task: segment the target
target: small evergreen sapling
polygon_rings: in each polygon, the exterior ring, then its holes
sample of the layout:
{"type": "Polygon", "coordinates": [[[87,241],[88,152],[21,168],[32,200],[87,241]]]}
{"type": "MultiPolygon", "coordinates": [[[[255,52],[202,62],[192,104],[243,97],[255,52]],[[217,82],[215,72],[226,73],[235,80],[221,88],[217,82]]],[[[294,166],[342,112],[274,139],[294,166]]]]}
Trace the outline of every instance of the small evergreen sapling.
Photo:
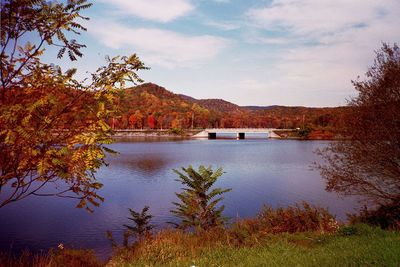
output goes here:
{"type": "MultiPolygon", "coordinates": [[[[123,235],[123,247],[128,248],[133,247],[137,243],[136,241],[129,245],[129,237],[133,236],[141,240],[145,236],[150,233],[151,230],[157,226],[149,223],[154,216],[146,213],[149,209],[149,206],[145,206],[140,213],[130,209],[129,210],[132,216],[127,218],[135,223],[135,226],[124,224],[123,226],[127,228],[123,235]]],[[[110,241],[113,248],[116,249],[119,247],[113,238],[111,231],[107,231],[107,237],[110,241]]]]}
{"type": "Polygon", "coordinates": [[[182,219],[181,224],[170,222],[178,228],[183,229],[193,228],[196,230],[206,230],[222,226],[231,219],[222,215],[225,206],[223,205],[218,208],[217,203],[225,197],[219,197],[232,189],[230,188],[224,190],[220,188],[213,189],[210,193],[211,188],[220,176],[223,174],[222,167],[218,169],[214,172],[211,166],[207,168],[203,166],[199,166],[198,172],[191,166],[181,169],[188,174],[186,175],[174,169],[174,172],[179,175],[179,179],[175,179],[186,187],[182,188],[183,192],[175,193],[182,203],[172,202],[177,207],[176,210],[170,210],[177,218],[182,219]],[[219,196],[218,198],[214,199],[212,198],[219,196]]]}
{"type": "MultiPolygon", "coordinates": [[[[130,236],[133,236],[140,240],[145,236],[149,234],[149,233],[156,225],[149,224],[154,215],[147,214],[149,207],[150,206],[146,206],[142,209],[141,213],[135,211],[131,209],[128,210],[130,211],[132,218],[128,217],[128,219],[133,221],[135,224],[135,226],[131,226],[126,224],[122,225],[129,229],[124,232],[124,236],[123,243],[124,247],[128,247],[130,245],[129,244],[128,240],[130,236]]],[[[133,246],[136,242],[136,240],[133,244],[133,246]]]]}
{"type": "Polygon", "coordinates": [[[136,226],[131,226],[126,224],[122,225],[124,226],[128,229],[127,231],[131,232],[131,233],[139,238],[140,238],[145,234],[151,231],[155,226],[155,225],[150,224],[150,221],[153,217],[153,215],[147,214],[148,209],[149,211],[149,206],[145,206],[142,210],[142,212],[140,213],[130,209],[129,210],[132,216],[130,219],[128,216],[128,219],[133,221],[134,222],[136,226]]]}

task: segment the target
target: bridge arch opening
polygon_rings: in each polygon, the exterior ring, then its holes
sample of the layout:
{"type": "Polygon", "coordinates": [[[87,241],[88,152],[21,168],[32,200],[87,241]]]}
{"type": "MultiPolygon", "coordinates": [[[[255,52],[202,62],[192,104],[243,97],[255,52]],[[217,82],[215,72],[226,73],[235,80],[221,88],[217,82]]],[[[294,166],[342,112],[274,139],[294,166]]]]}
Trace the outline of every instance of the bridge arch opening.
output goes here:
{"type": "Polygon", "coordinates": [[[237,138],[240,139],[245,139],[245,133],[244,132],[240,132],[237,134],[237,138]]]}
{"type": "Polygon", "coordinates": [[[216,139],[216,133],[214,132],[209,132],[208,135],[208,139],[216,139]]]}

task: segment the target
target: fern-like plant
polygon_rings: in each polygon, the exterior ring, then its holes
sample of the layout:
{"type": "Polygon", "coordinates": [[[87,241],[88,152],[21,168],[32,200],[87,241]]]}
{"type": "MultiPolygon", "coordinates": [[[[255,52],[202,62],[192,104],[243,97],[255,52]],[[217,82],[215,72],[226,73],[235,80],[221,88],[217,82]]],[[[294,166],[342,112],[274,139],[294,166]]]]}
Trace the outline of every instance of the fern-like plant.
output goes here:
{"type": "Polygon", "coordinates": [[[177,218],[182,219],[181,224],[170,222],[180,229],[194,228],[196,230],[206,230],[217,227],[222,227],[230,218],[222,215],[225,206],[223,205],[217,207],[218,202],[224,198],[221,195],[231,190],[231,188],[224,190],[220,188],[210,189],[223,173],[222,167],[218,169],[214,172],[211,166],[207,168],[199,165],[198,172],[191,166],[187,168],[181,168],[187,175],[174,169],[174,172],[179,175],[179,179],[175,180],[184,184],[183,192],[179,193],[175,193],[181,202],[182,203],[174,202],[172,203],[176,206],[176,210],[170,210],[177,218]]]}

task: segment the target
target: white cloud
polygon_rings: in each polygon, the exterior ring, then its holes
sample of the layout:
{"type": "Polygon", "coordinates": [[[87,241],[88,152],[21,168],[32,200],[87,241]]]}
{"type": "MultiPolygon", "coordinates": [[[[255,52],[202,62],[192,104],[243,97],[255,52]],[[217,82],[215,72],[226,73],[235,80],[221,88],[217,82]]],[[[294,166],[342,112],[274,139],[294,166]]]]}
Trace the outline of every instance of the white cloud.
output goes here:
{"type": "Polygon", "coordinates": [[[215,27],[219,29],[228,31],[238,29],[240,28],[239,24],[235,23],[226,22],[228,23],[223,22],[223,23],[212,21],[208,21],[204,23],[206,24],[205,25],[211,26],[215,27]]]}
{"type": "Polygon", "coordinates": [[[89,32],[95,36],[104,44],[109,47],[114,49],[127,48],[131,49],[138,54],[144,62],[150,66],[154,64],[170,68],[179,67],[196,66],[214,58],[219,52],[228,45],[229,41],[226,39],[209,35],[189,36],[174,32],[155,28],[130,28],[113,22],[96,20],[88,25],[89,32]]]}
{"type": "Polygon", "coordinates": [[[246,79],[248,80],[243,80],[238,82],[235,87],[239,89],[245,90],[258,91],[269,88],[268,87],[268,85],[266,83],[258,81],[259,80],[250,79],[246,79]]]}
{"type": "Polygon", "coordinates": [[[287,44],[291,41],[289,39],[281,38],[275,38],[256,36],[252,36],[251,39],[247,40],[248,42],[253,43],[271,44],[280,45],[287,44]]]}
{"type": "Polygon", "coordinates": [[[184,16],[188,14],[195,9],[193,5],[192,5],[190,0],[111,0],[113,1],[105,0],[99,0],[114,6],[124,13],[128,14],[132,14],[145,19],[152,20],[165,23],[173,20],[179,17],[184,16]]]}
{"type": "Polygon", "coordinates": [[[268,29],[285,30],[297,34],[310,34],[314,35],[331,33],[354,27],[367,26],[390,13],[399,11],[399,3],[395,0],[378,1],[374,0],[337,0],[333,1],[327,0],[310,0],[306,1],[294,0],[274,0],[269,7],[257,9],[252,9],[247,12],[247,16],[260,26],[268,29]]]}
{"type": "Polygon", "coordinates": [[[326,0],[310,0],[306,1],[294,0],[274,0],[271,4],[264,8],[250,10],[246,14],[256,27],[274,31],[278,37],[274,38],[263,35],[261,30],[256,37],[253,36],[252,41],[261,44],[285,44],[273,56],[279,59],[274,63],[273,77],[268,84],[268,88],[273,88],[289,98],[294,97],[293,102],[303,103],[312,103],[314,98],[316,103],[322,99],[327,102],[328,96],[334,96],[338,100],[342,97],[343,101],[339,104],[344,104],[344,98],[354,92],[350,81],[359,75],[363,76],[374,57],[373,51],[380,47],[382,41],[391,43],[400,41],[400,32],[398,28],[400,24],[400,0],[384,0],[380,1],[370,0],[338,0],[334,1],[326,0]]]}

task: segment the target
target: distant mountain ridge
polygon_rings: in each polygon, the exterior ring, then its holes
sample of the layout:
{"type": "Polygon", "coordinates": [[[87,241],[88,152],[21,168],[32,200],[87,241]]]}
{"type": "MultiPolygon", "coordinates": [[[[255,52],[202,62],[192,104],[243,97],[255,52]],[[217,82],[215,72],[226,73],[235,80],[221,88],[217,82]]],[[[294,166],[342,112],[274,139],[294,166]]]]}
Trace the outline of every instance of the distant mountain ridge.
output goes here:
{"type": "Polygon", "coordinates": [[[251,110],[255,111],[271,109],[279,107],[287,107],[285,106],[276,105],[264,106],[240,106],[231,102],[227,101],[223,99],[198,99],[182,94],[177,94],[183,99],[188,100],[197,103],[202,106],[209,108],[215,109],[221,112],[232,111],[236,111],[251,110]]]}
{"type": "Polygon", "coordinates": [[[254,111],[269,110],[277,108],[307,108],[309,107],[297,106],[284,106],[280,105],[260,106],[240,106],[231,102],[227,101],[223,99],[198,99],[182,94],[178,94],[178,96],[185,100],[188,100],[196,103],[204,107],[213,109],[217,110],[221,112],[238,111],[242,111],[249,110],[254,111]]]}
{"type": "Polygon", "coordinates": [[[242,109],[243,108],[235,104],[222,99],[196,99],[187,95],[179,94],[180,97],[184,99],[189,100],[198,104],[203,107],[212,109],[216,110],[220,112],[241,111],[242,109]]]}
{"type": "Polygon", "coordinates": [[[222,99],[198,99],[182,94],[176,94],[158,85],[151,83],[146,83],[131,88],[127,88],[119,93],[117,101],[119,107],[119,111],[112,120],[112,126],[115,128],[184,128],[200,127],[205,128],[215,127],[220,128],[236,128],[240,127],[259,128],[297,128],[301,125],[309,124],[315,128],[320,127],[325,128],[329,126],[331,130],[339,127],[340,117],[343,107],[331,108],[290,107],[277,105],[267,106],[240,106],[222,99]]]}
{"type": "Polygon", "coordinates": [[[271,109],[279,107],[285,107],[283,106],[276,105],[273,105],[269,106],[240,106],[243,108],[250,110],[256,110],[254,111],[260,110],[271,109]]]}

